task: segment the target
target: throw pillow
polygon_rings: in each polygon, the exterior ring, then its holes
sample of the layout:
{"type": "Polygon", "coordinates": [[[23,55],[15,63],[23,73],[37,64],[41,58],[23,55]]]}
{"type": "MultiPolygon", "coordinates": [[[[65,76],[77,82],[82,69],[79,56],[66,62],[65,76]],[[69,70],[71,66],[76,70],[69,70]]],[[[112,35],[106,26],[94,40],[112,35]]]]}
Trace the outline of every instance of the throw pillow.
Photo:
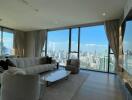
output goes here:
{"type": "Polygon", "coordinates": [[[52,57],[47,57],[47,64],[51,64],[52,62],[52,57]]]}
{"type": "Polygon", "coordinates": [[[9,59],[6,59],[6,64],[7,62],[8,66],[15,67],[17,66],[9,59]]]}
{"type": "Polygon", "coordinates": [[[8,63],[7,65],[6,61],[2,60],[0,61],[0,65],[4,70],[8,70],[8,63]]]}
{"type": "Polygon", "coordinates": [[[47,58],[46,57],[42,57],[40,60],[40,64],[46,64],[47,62],[47,58]]]}

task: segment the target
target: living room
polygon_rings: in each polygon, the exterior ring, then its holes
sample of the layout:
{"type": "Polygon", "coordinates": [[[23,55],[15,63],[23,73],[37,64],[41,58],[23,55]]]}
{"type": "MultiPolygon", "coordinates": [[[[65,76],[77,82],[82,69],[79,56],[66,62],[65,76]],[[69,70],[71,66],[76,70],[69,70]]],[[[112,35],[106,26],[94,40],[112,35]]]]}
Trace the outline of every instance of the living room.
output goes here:
{"type": "Polygon", "coordinates": [[[63,100],[125,100],[132,100],[132,75],[131,52],[131,36],[132,4],[132,0],[99,0],[101,1],[95,0],[56,0],[52,1],[46,0],[15,0],[11,1],[5,0],[1,0],[0,7],[0,54],[1,59],[0,61],[1,71],[0,75],[1,91],[1,100],[63,100]]]}

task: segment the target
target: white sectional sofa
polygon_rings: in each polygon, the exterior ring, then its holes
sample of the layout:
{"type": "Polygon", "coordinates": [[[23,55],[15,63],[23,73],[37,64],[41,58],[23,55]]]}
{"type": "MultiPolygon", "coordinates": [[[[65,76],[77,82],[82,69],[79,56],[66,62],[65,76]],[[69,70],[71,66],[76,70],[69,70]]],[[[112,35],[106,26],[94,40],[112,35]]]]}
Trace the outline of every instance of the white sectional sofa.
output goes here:
{"type": "Polygon", "coordinates": [[[27,74],[36,74],[48,71],[55,69],[57,66],[57,64],[55,60],[52,60],[50,64],[49,62],[47,65],[46,60],[47,59],[43,57],[44,60],[42,62],[42,57],[36,58],[38,57],[34,58],[16,58],[8,59],[18,68],[19,68],[23,69],[26,73],[27,74]]]}

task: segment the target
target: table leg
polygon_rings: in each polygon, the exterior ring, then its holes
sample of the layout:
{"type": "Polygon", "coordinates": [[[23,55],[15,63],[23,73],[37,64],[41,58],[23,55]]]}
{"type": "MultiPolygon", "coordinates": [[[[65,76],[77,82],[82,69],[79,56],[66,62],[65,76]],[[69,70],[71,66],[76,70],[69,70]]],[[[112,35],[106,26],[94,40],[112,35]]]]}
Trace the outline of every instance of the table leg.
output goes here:
{"type": "Polygon", "coordinates": [[[65,79],[68,80],[68,76],[66,76],[65,79]]]}
{"type": "Polygon", "coordinates": [[[59,63],[57,61],[57,69],[59,69],[59,63]]]}

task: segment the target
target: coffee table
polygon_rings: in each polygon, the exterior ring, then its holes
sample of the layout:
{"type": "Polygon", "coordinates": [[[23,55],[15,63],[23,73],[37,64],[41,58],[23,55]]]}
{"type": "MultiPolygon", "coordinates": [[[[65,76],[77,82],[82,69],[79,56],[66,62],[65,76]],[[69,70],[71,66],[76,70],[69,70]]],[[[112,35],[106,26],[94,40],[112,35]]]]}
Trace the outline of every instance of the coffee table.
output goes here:
{"type": "Polygon", "coordinates": [[[49,74],[43,75],[41,79],[46,81],[47,86],[51,85],[49,84],[52,83],[65,78],[68,79],[69,74],[70,76],[71,71],[68,71],[63,69],[59,69],[54,71],[47,73],[49,74]]]}

